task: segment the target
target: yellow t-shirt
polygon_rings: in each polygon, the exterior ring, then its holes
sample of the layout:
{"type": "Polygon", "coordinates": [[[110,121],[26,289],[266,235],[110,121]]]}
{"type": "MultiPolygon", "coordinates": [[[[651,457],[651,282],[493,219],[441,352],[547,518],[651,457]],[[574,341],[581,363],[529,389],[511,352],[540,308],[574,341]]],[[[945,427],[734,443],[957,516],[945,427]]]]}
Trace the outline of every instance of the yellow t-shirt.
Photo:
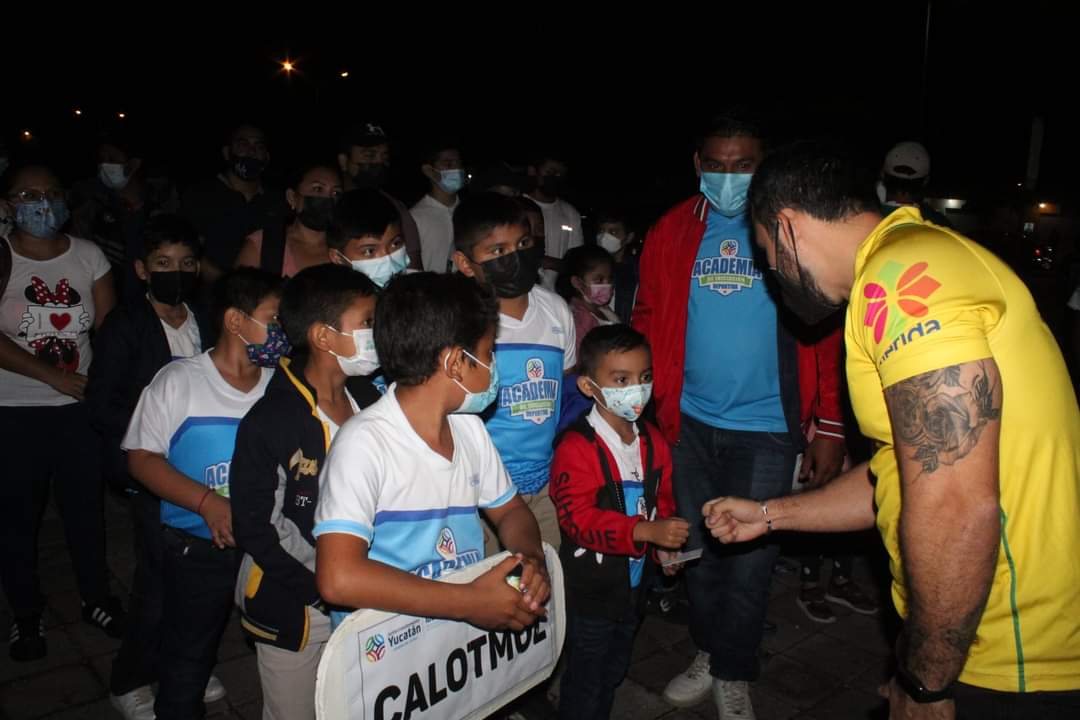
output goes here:
{"type": "Polygon", "coordinates": [[[871,467],[876,477],[877,524],[891,557],[894,602],[900,615],[906,615],[905,590],[897,530],[901,505],[900,481],[883,388],[931,370],[991,357],[998,365],[1003,387],[999,477],[1002,530],[999,554],[988,602],[960,680],[975,686],[1013,692],[1080,689],[1080,413],[1060,351],[1022,281],[997,257],[971,240],[924,221],[916,208],[903,208],[889,215],[860,246],[855,261],[855,278],[846,319],[847,374],[852,402],[862,433],[877,443],[871,467]]]}

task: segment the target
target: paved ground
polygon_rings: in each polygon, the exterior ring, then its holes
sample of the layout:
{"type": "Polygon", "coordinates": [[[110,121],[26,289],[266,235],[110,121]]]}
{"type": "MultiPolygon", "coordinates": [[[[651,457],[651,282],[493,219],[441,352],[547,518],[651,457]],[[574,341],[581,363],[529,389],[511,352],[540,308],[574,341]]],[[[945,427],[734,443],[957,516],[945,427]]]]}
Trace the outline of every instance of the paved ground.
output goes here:
{"type": "MultiPolygon", "coordinates": [[[[838,623],[823,626],[808,621],[794,602],[797,577],[789,560],[782,560],[774,582],[768,616],[777,629],[766,634],[762,649],[763,673],[752,694],[759,720],[885,717],[884,708],[874,691],[888,671],[890,644],[885,617],[856,615],[837,607],[838,623]]],[[[49,655],[38,663],[14,664],[4,650],[0,655],[0,720],[25,720],[36,718],[94,720],[119,718],[108,703],[107,690],[111,660],[119,644],[81,622],[78,597],[58,517],[50,510],[41,537],[41,571],[48,604],[46,619],[49,655]]],[[[673,617],[649,616],[639,635],[629,676],[619,690],[612,718],[633,720],[717,718],[711,701],[689,709],[673,709],[659,695],[669,679],[685,668],[695,651],[677,609],[673,617]]],[[[227,688],[228,698],[209,707],[211,718],[254,720],[261,718],[261,696],[253,652],[247,647],[235,618],[227,631],[220,650],[217,672],[227,688]]],[[[110,497],[107,507],[109,561],[118,593],[125,597],[133,566],[130,523],[120,502],[110,497]]],[[[524,703],[521,711],[531,720],[547,720],[556,714],[537,696],[524,703]]],[[[856,574],[867,588],[874,584],[866,562],[859,562],[856,574]]],[[[11,618],[6,608],[0,611],[0,622],[6,631],[11,618]]]]}

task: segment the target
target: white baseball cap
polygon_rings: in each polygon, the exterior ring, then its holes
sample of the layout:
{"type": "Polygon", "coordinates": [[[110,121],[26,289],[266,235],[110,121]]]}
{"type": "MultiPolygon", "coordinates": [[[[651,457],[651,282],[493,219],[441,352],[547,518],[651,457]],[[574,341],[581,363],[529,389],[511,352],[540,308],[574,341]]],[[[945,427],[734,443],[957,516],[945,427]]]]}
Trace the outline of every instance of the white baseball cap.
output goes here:
{"type": "Polygon", "coordinates": [[[903,179],[916,180],[928,177],[930,170],[930,157],[928,152],[922,144],[914,141],[905,141],[896,145],[887,153],[883,168],[884,174],[903,179]]]}

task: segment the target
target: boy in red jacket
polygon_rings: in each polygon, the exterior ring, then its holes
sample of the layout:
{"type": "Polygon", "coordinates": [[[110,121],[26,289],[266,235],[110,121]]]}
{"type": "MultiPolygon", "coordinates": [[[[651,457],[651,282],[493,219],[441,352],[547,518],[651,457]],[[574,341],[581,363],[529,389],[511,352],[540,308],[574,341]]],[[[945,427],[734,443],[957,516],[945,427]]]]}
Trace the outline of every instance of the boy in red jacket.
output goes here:
{"type": "MultiPolygon", "coordinates": [[[[594,401],[594,407],[563,434],[557,445],[551,473],[551,495],[557,509],[562,541],[559,555],[564,569],[567,604],[566,668],[562,679],[559,718],[608,718],[616,690],[628,670],[635,633],[640,623],[647,578],[652,568],[646,557],[650,544],[656,546],[656,560],[672,560],[688,537],[688,522],[672,516],[675,506],[671,485],[671,452],[657,427],[638,418],[652,393],[652,354],[643,335],[624,325],[598,326],[584,337],[579,354],[579,390],[594,401]]],[[[669,564],[663,571],[672,575],[679,567],[669,564]]]]}

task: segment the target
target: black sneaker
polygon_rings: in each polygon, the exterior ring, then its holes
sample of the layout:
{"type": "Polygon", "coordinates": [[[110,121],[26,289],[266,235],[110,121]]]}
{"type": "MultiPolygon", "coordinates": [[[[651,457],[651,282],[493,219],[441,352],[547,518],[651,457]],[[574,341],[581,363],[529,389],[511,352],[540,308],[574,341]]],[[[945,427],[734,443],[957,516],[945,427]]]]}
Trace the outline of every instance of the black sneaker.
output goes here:
{"type": "Polygon", "coordinates": [[[84,622],[97,627],[106,633],[110,638],[121,639],[124,634],[127,616],[118,599],[113,596],[92,606],[88,606],[84,601],[82,605],[82,614],[84,622]]]}
{"type": "Polygon", "coordinates": [[[47,648],[44,636],[45,630],[43,620],[40,614],[22,619],[16,619],[11,625],[9,653],[11,659],[17,662],[29,662],[44,658],[47,654],[47,648]]]}

